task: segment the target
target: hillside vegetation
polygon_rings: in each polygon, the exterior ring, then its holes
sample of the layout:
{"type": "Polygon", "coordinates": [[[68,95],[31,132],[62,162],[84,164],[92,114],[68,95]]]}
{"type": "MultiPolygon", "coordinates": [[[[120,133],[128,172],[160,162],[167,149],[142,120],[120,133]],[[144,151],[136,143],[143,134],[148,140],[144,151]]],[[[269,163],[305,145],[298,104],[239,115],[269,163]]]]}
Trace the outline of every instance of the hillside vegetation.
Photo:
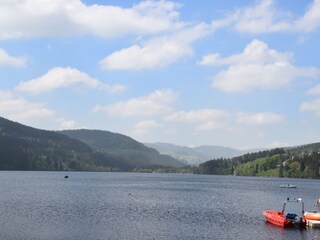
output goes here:
{"type": "Polygon", "coordinates": [[[214,159],[200,165],[199,168],[194,169],[195,174],[196,173],[230,175],[247,176],[261,176],[280,177],[303,178],[319,178],[320,156],[320,143],[313,143],[315,144],[310,144],[293,148],[283,149],[277,149],[261,151],[256,153],[252,153],[229,159],[214,159]]]}
{"type": "Polygon", "coordinates": [[[114,169],[127,168],[123,160],[119,157],[111,155],[107,156],[92,150],[89,146],[78,140],[71,139],[67,136],[50,131],[35,129],[0,117],[0,170],[50,170],[54,171],[59,170],[96,171],[108,171],[114,169]]]}
{"type": "Polygon", "coordinates": [[[141,143],[127,136],[121,134],[113,133],[108,131],[94,130],[80,129],[82,130],[69,130],[61,131],[61,133],[66,135],[71,138],[79,140],[85,143],[92,148],[98,152],[105,154],[110,154],[120,156],[124,159],[127,164],[132,166],[132,168],[139,168],[149,166],[155,166],[182,167],[187,165],[182,162],[177,160],[170,156],[161,154],[156,150],[152,148],[148,147],[141,143]]]}
{"type": "Polygon", "coordinates": [[[140,167],[147,167],[155,165],[159,166],[174,167],[185,166],[184,164],[170,157],[160,155],[156,150],[148,148],[130,138],[117,134],[111,133],[99,135],[102,132],[91,131],[76,131],[73,133],[85,133],[89,132],[92,134],[90,142],[91,146],[82,141],[57,132],[37,129],[20,124],[0,117],[0,170],[35,170],[58,171],[132,171],[140,167]],[[107,151],[107,145],[111,150],[107,151]],[[128,156],[134,156],[129,159],[128,156]]]}
{"type": "Polygon", "coordinates": [[[183,163],[169,156],[160,154],[157,150],[146,146],[127,136],[106,131],[94,130],[72,130],[56,132],[32,128],[0,117],[0,170],[35,170],[58,171],[118,171],[171,172],[247,176],[259,176],[305,178],[320,178],[320,143],[314,143],[301,146],[260,151],[231,158],[219,158],[210,160],[197,166],[187,166],[183,163]]]}

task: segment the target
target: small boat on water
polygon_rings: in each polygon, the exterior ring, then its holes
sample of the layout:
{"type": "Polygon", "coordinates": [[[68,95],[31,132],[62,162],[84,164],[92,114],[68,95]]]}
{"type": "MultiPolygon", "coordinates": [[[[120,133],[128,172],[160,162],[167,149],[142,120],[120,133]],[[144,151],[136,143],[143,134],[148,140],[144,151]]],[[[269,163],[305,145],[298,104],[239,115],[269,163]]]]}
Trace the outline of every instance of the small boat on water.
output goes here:
{"type": "Polygon", "coordinates": [[[297,186],[296,185],[288,184],[283,184],[279,186],[281,187],[279,188],[296,188],[297,186]]]}
{"type": "Polygon", "coordinates": [[[320,221],[320,212],[312,211],[313,212],[309,211],[306,211],[304,215],[304,217],[308,220],[313,220],[320,221]]]}
{"type": "Polygon", "coordinates": [[[288,197],[286,201],[285,201],[281,212],[274,210],[267,210],[263,211],[263,215],[265,216],[266,220],[267,221],[275,225],[285,228],[295,227],[302,228],[306,228],[306,220],[303,215],[304,215],[304,204],[301,198],[290,200],[288,197]],[[302,215],[300,216],[294,213],[291,213],[285,212],[285,208],[288,202],[301,203],[302,207],[302,215]]]}
{"type": "Polygon", "coordinates": [[[306,211],[304,214],[304,216],[307,220],[320,221],[320,198],[315,202],[314,206],[313,211],[306,211]]]}

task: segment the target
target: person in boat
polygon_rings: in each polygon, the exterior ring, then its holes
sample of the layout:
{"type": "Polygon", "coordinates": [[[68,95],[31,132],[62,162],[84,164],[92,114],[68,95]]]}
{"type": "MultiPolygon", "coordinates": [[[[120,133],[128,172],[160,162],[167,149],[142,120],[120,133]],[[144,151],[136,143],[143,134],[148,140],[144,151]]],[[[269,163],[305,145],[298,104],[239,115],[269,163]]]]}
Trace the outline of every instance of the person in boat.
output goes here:
{"type": "Polygon", "coordinates": [[[315,204],[315,209],[316,207],[315,211],[320,211],[320,199],[319,197],[315,204]]]}

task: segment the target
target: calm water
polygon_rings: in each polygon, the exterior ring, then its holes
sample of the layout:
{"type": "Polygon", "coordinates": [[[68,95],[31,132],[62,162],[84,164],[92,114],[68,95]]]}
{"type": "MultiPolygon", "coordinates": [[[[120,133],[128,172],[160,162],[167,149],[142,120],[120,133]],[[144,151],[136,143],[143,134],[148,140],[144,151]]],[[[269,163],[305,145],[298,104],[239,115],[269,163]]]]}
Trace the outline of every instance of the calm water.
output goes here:
{"type": "MultiPolygon", "coordinates": [[[[301,230],[295,229],[285,230],[266,223],[261,213],[266,209],[277,209],[281,210],[283,202],[287,197],[303,197],[307,209],[311,209],[315,200],[320,194],[320,180],[286,179],[196,175],[168,174],[103,173],[68,173],[70,179],[64,179],[65,173],[57,172],[0,172],[0,239],[89,239],[211,239],[320,239],[320,229],[313,229],[301,230]],[[278,185],[288,183],[298,185],[297,189],[281,189],[278,185]]],[[[290,205],[288,210],[300,211],[299,205],[290,205]]]]}

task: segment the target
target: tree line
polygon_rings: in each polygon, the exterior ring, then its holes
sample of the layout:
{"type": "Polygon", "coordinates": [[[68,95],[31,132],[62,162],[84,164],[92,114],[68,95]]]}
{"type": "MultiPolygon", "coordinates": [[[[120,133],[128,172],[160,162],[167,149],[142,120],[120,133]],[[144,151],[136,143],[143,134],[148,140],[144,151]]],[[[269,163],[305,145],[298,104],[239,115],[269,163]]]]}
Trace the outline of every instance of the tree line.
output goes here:
{"type": "Polygon", "coordinates": [[[194,173],[203,174],[235,175],[240,176],[263,176],[280,177],[303,178],[313,178],[317,179],[320,178],[319,169],[320,171],[320,151],[311,150],[313,151],[304,150],[301,152],[296,151],[296,149],[292,151],[281,148],[277,148],[277,149],[261,151],[256,153],[248,153],[241,156],[228,159],[214,159],[202,164],[198,167],[193,169],[194,173]]]}

